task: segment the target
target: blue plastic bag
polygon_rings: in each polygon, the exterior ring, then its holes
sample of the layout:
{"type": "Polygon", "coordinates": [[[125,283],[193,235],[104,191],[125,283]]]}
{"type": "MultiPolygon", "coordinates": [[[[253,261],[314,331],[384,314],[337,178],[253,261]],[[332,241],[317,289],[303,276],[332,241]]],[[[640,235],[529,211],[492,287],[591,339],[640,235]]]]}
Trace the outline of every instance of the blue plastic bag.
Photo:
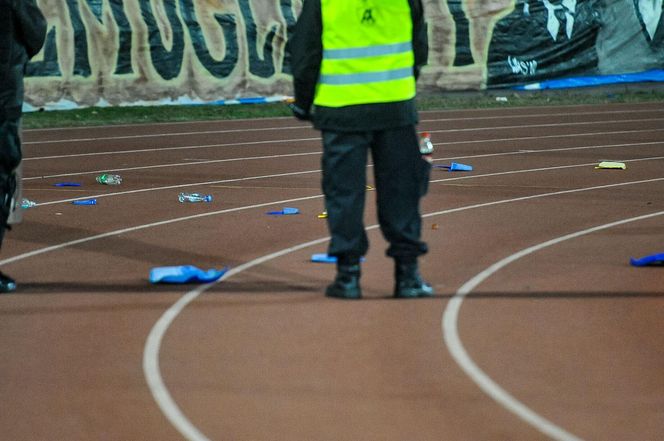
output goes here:
{"type": "Polygon", "coordinates": [[[194,266],[190,265],[184,265],[182,266],[156,267],[151,269],[149,278],[151,283],[171,283],[175,284],[194,283],[210,283],[220,279],[228,270],[228,266],[220,270],[212,269],[205,271],[194,266]]]}

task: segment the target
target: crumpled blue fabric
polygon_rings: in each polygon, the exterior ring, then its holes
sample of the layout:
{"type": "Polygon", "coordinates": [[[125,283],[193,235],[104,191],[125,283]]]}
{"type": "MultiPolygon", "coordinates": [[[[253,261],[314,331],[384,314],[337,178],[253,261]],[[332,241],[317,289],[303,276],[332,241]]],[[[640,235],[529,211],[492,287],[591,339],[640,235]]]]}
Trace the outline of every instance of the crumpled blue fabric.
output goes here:
{"type": "Polygon", "coordinates": [[[206,271],[191,265],[183,265],[181,266],[155,267],[150,270],[149,279],[151,283],[171,283],[175,284],[194,283],[210,283],[219,279],[228,271],[228,267],[225,267],[220,270],[212,269],[206,271]]]}

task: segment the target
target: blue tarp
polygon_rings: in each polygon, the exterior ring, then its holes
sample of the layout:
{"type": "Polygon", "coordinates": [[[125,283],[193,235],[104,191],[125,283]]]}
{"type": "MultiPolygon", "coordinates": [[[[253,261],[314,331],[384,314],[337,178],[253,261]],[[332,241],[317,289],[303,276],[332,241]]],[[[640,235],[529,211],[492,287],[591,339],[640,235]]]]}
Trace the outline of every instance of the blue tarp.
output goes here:
{"type": "Polygon", "coordinates": [[[570,88],[596,86],[612,84],[650,82],[664,82],[664,70],[658,69],[643,72],[613,75],[577,77],[544,81],[530,84],[515,86],[514,89],[519,90],[540,90],[570,88]]]}

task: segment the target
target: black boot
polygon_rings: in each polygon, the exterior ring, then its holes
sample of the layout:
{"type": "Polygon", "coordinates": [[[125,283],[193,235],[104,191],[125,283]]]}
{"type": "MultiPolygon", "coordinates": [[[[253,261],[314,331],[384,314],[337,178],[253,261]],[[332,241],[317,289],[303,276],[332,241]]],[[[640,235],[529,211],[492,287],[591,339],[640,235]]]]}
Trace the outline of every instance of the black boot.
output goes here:
{"type": "Polygon", "coordinates": [[[5,275],[4,273],[0,272],[0,293],[5,293],[12,292],[16,290],[16,285],[15,281],[11,278],[5,275]]]}
{"type": "Polygon", "coordinates": [[[432,287],[420,277],[417,261],[413,260],[396,260],[395,271],[395,284],[394,297],[399,298],[406,298],[429,297],[434,295],[434,291],[432,287]]]}
{"type": "Polygon", "coordinates": [[[337,264],[337,273],[334,282],[327,287],[325,294],[326,296],[347,299],[361,299],[361,289],[359,283],[361,273],[360,268],[360,262],[359,258],[339,257],[337,264]]]}

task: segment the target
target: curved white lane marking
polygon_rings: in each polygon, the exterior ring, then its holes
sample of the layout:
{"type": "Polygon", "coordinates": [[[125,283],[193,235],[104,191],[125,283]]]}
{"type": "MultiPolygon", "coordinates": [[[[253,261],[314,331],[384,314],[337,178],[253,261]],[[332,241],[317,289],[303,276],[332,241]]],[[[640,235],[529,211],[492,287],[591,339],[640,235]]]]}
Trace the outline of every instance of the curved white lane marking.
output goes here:
{"type": "Polygon", "coordinates": [[[257,265],[292,252],[328,241],[330,237],[325,237],[308,242],[267,255],[253,260],[228,271],[222,278],[215,282],[200,286],[184,295],[163,314],[151,330],[145,343],[143,359],[144,374],[149,388],[160,409],[175,428],[189,441],[210,441],[207,437],[195,426],[186,417],[172,397],[165,384],[161,375],[159,364],[159,355],[161,343],[163,337],[173,321],[182,311],[185,307],[210,287],[238,273],[257,265]]]}
{"type": "MultiPolygon", "coordinates": [[[[150,332],[144,348],[143,366],[149,369],[144,371],[145,376],[155,400],[162,411],[171,424],[189,441],[209,441],[206,437],[189,421],[172,397],[161,376],[159,366],[159,354],[161,342],[170,325],[186,306],[193,301],[210,287],[247,269],[273,259],[307,247],[326,242],[330,237],[326,237],[311,241],[258,258],[244,264],[230,271],[217,281],[200,287],[186,294],[177,302],[167,310],[150,332]]],[[[435,212],[422,215],[425,218],[479,208],[526,200],[579,192],[604,189],[620,186],[662,181],[664,178],[652,179],[616,184],[588,187],[547,193],[478,204],[435,212]]],[[[580,441],[575,438],[560,438],[561,441],[580,441]]],[[[379,225],[375,224],[365,228],[369,230],[377,229],[379,225]]],[[[538,415],[531,411],[533,415],[538,415]]]]}
{"type": "Polygon", "coordinates": [[[501,387],[476,365],[463,346],[458,331],[458,316],[463,301],[477,286],[497,272],[513,262],[528,255],[559,243],[585,235],[625,224],[664,215],[664,211],[634,217],[597,226],[563,236],[529,247],[511,255],[493,264],[463,284],[448,303],[442,318],[442,328],[444,340],[450,353],[457,363],[476,384],[488,395],[504,407],[541,432],[555,440],[562,441],[581,441],[578,437],[557,426],[533,411],[501,387]]]}
{"type": "Polygon", "coordinates": [[[210,441],[207,437],[185,417],[177,404],[172,398],[164,384],[158,363],[154,363],[159,357],[158,353],[163,336],[173,321],[186,305],[199,296],[205,289],[207,285],[203,285],[198,288],[184,295],[163,314],[151,329],[146,341],[143,357],[143,370],[149,388],[158,406],[169,421],[187,440],[210,441]]]}

